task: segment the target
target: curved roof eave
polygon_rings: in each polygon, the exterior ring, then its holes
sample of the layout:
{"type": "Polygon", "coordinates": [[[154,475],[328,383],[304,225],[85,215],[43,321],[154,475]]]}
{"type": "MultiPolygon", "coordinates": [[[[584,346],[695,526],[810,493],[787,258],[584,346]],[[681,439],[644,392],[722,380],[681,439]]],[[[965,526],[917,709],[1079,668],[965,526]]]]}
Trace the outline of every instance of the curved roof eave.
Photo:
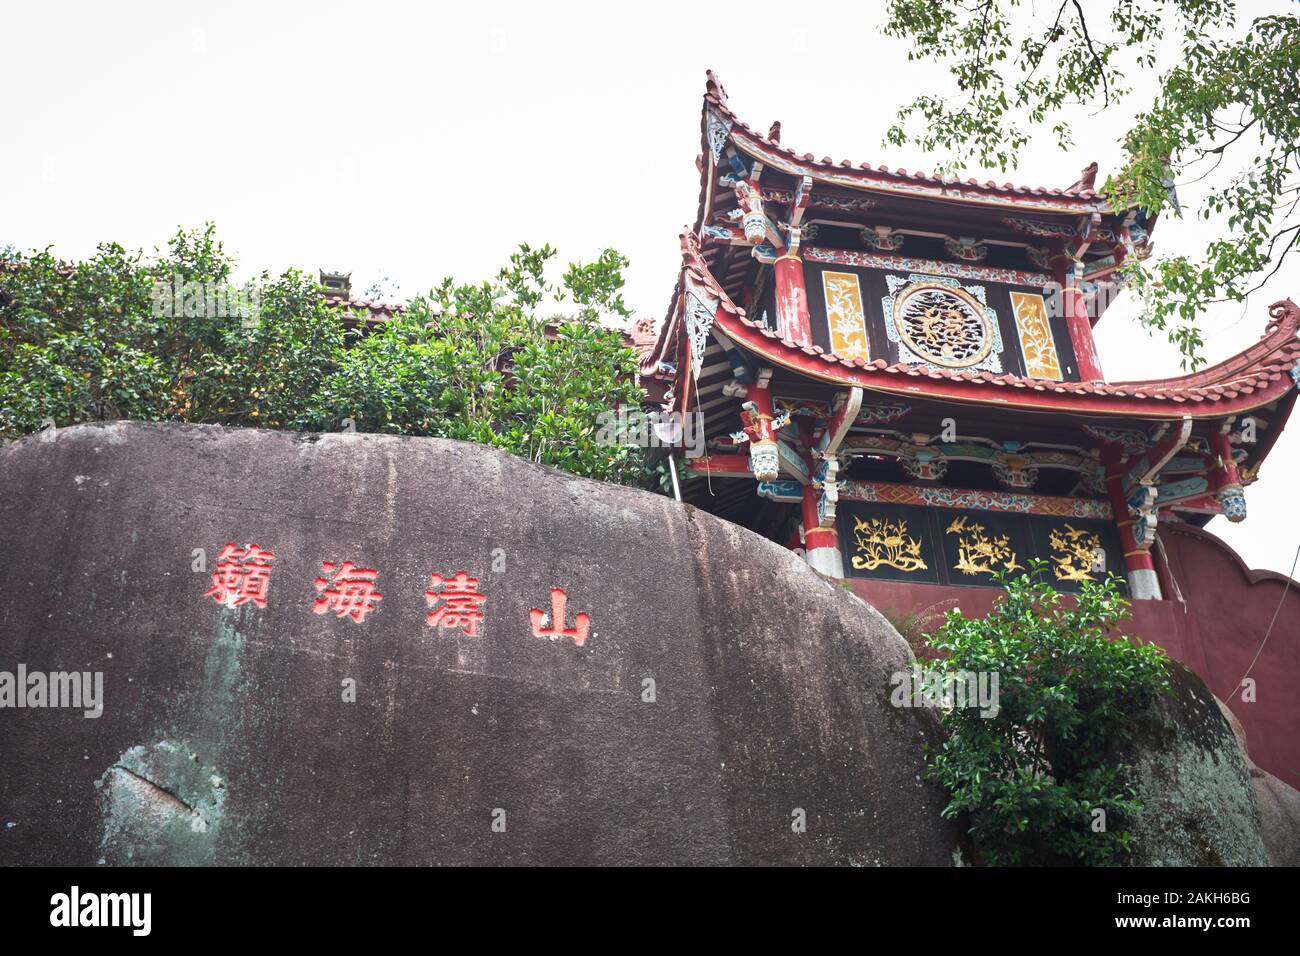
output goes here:
{"type": "Polygon", "coordinates": [[[826,383],[864,387],[872,391],[960,403],[1051,411],[1086,416],[1215,419],[1256,410],[1281,398],[1299,384],[1294,377],[1300,361],[1300,308],[1288,299],[1270,306],[1270,321],[1261,340],[1243,352],[1208,369],[1184,377],[1122,382],[1057,382],[989,372],[934,370],[919,365],[889,364],[882,360],[846,359],[813,346],[800,346],[752,320],[733,302],[705,264],[695,235],[682,234],[683,267],[701,281],[720,302],[715,318],[717,325],[733,342],[767,362],[826,383]]]}
{"type": "Polygon", "coordinates": [[[702,185],[696,227],[697,231],[706,216],[710,190],[709,165],[710,152],[709,129],[711,111],[728,125],[726,139],[741,152],[775,170],[794,176],[811,176],[815,181],[856,190],[1010,209],[1072,215],[1114,212],[1101,194],[1090,188],[1057,189],[965,180],[860,163],[856,165],[846,159],[836,163],[829,156],[818,160],[810,153],[800,154],[757,132],[738,118],[728,105],[726,94],[717,76],[708,71],[702,118],[702,185]]]}

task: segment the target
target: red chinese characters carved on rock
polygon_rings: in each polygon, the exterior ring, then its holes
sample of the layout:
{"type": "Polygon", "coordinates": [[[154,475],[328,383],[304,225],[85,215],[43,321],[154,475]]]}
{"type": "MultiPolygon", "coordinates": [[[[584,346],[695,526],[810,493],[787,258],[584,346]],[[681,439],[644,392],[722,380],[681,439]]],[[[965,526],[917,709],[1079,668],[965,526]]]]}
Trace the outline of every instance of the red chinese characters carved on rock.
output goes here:
{"type": "MultiPolygon", "coordinates": [[[[219,604],[232,608],[251,602],[260,608],[266,608],[271,566],[277,556],[253,543],[244,548],[228,542],[220,551],[211,586],[203,597],[211,597],[219,604]]],[[[314,581],[318,596],[312,609],[317,616],[333,612],[339,618],[349,618],[361,624],[384,596],[376,589],[377,570],[358,568],[350,560],[339,563],[324,560],[321,564],[322,575],[314,581]]],[[[477,637],[479,625],[485,620],[484,608],[488,596],[479,590],[480,581],[462,570],[450,576],[430,573],[431,587],[424,595],[430,611],[426,616],[427,626],[461,630],[466,636],[477,637]]],[[[577,647],[584,647],[590,631],[590,614],[575,613],[573,626],[567,626],[567,595],[563,588],[552,588],[549,613],[535,608],[529,611],[532,632],[535,637],[570,638],[577,647]]]]}
{"type": "Polygon", "coordinates": [[[539,637],[568,637],[573,639],[576,646],[581,647],[585,644],[588,634],[590,619],[587,613],[579,613],[574,616],[574,628],[565,628],[567,596],[562,588],[552,588],[551,593],[551,609],[549,624],[547,620],[547,614],[539,609],[531,609],[529,613],[533,635],[539,637]]]}
{"type": "Polygon", "coordinates": [[[219,604],[232,609],[248,602],[265,609],[271,566],[276,554],[261,549],[255,543],[241,549],[233,543],[227,543],[218,554],[216,569],[211,576],[212,586],[203,596],[212,598],[219,604]]]}
{"type": "Polygon", "coordinates": [[[377,571],[372,569],[357,569],[350,560],[338,565],[327,561],[322,563],[322,571],[331,578],[320,577],[315,580],[315,588],[321,594],[313,608],[315,614],[325,614],[332,611],[340,618],[349,617],[357,623],[363,623],[366,616],[374,610],[373,604],[383,598],[375,588],[377,571]]]}
{"type": "Polygon", "coordinates": [[[451,629],[459,628],[469,637],[477,636],[477,624],[485,619],[481,607],[487,600],[486,596],[478,591],[479,581],[469,577],[466,571],[459,571],[453,577],[444,579],[441,575],[431,573],[431,588],[425,595],[428,606],[433,609],[426,617],[427,626],[451,629]]]}

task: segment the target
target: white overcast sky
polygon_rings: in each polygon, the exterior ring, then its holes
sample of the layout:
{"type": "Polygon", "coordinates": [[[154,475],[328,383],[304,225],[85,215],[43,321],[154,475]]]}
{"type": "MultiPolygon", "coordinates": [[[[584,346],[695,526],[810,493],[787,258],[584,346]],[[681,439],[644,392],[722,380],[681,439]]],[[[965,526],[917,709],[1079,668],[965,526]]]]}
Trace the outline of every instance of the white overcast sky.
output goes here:
{"type": "MultiPolygon", "coordinates": [[[[449,274],[467,280],[490,276],[518,242],[553,243],[565,258],[588,258],[610,245],[631,258],[626,299],[639,316],[664,314],[679,265],[677,233],[694,218],[698,191],[699,111],[706,67],[718,72],[740,117],[759,130],[780,118],[783,142],[802,152],[928,170],[935,159],[880,146],[895,109],[918,90],[946,91],[947,73],[932,61],[908,63],[903,43],[881,36],[882,3],[810,8],[763,2],[716,8],[693,3],[611,4],[482,2],[450,5],[312,2],[263,3],[6,3],[0,10],[0,245],[53,248],[64,257],[84,256],[104,239],[151,250],[177,228],[212,220],[244,273],[295,267],[351,270],[357,291],[385,277],[406,297],[449,274]]],[[[1250,519],[1235,527],[1218,517],[1210,525],[1254,566],[1289,571],[1300,537],[1291,484],[1300,473],[1300,417],[1273,451],[1249,497],[1250,519]]],[[[1027,152],[1018,171],[984,177],[1063,188],[1091,161],[1113,170],[1127,111],[1070,114],[1076,145],[1068,154],[1045,142],[1027,152]]],[[[1178,373],[1176,353],[1129,322],[1131,307],[1121,298],[1098,327],[1102,367],[1111,380],[1178,373]]],[[[1220,360],[1259,338],[1270,301],[1300,295],[1300,261],[1291,261],[1246,306],[1228,305],[1205,316],[1209,359],[1220,360]]],[[[1202,223],[1165,219],[1156,230],[1156,253],[1196,250],[1213,232],[1202,223]]],[[[1135,72],[1130,109],[1150,100],[1157,75],[1135,72]]],[[[1294,2],[1242,3],[1241,20],[1262,12],[1296,12],[1294,2]]],[[[1054,14],[1057,4],[1039,1],[1037,15],[1054,14]]]]}

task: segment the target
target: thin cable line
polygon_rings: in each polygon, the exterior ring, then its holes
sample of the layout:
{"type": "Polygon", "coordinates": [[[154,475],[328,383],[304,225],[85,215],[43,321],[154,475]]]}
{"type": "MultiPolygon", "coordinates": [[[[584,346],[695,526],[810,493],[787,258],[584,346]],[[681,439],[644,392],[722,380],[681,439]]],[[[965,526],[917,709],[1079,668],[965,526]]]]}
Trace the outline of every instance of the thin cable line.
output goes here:
{"type": "MultiPolygon", "coordinates": [[[[1281,598],[1268,627],[1260,646],[1246,672],[1229,693],[1235,694],[1246,678],[1250,675],[1251,671],[1260,657],[1283,606],[1284,601],[1295,574],[1297,564],[1300,564],[1300,546],[1298,546],[1295,559],[1283,590],[1281,598]]],[[[1225,696],[1224,700],[1229,699],[1225,696]]]]}

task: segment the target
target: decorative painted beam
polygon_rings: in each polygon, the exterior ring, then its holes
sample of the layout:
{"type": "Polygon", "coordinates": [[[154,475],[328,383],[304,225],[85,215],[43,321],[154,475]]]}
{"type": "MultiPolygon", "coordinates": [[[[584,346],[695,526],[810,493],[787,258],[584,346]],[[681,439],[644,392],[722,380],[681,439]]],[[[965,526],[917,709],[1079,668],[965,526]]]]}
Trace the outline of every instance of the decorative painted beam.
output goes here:
{"type": "Polygon", "coordinates": [[[988,246],[977,238],[968,236],[946,237],[944,244],[946,251],[955,258],[965,262],[977,263],[983,262],[987,255],[988,246]]]}
{"type": "Polygon", "coordinates": [[[728,455],[716,455],[716,454],[693,459],[688,459],[685,468],[688,477],[711,475],[715,477],[752,477],[749,456],[736,454],[728,455]]]}
{"type": "Polygon", "coordinates": [[[864,244],[875,250],[883,252],[897,252],[901,250],[906,240],[906,235],[901,232],[896,232],[890,226],[878,225],[865,227],[860,231],[860,236],[864,244]]]}
{"type": "Polygon", "coordinates": [[[1040,239],[1068,239],[1073,237],[1075,231],[1068,225],[1062,223],[1048,222],[1020,217],[1009,217],[1002,217],[1002,223],[1023,234],[1040,239]]]}
{"type": "Polygon", "coordinates": [[[1207,492],[1210,483],[1204,476],[1195,476],[1161,484],[1156,487],[1155,507],[1158,510],[1183,501],[1199,497],[1207,492]]]}
{"type": "Polygon", "coordinates": [[[947,443],[918,444],[897,431],[887,434],[852,435],[843,440],[840,455],[846,458],[867,454],[894,456],[908,474],[923,480],[933,480],[941,477],[950,461],[968,461],[989,465],[998,479],[1008,488],[1027,489],[1035,484],[1040,469],[1047,468],[1072,471],[1100,478],[1100,467],[1095,459],[1085,454],[1058,449],[1035,451],[1007,450],[967,441],[947,443]]]}
{"type": "Polygon", "coordinates": [[[802,418],[810,418],[816,420],[829,418],[832,413],[831,403],[818,400],[777,396],[774,401],[777,409],[781,411],[788,411],[796,421],[802,418]]]}
{"type": "Polygon", "coordinates": [[[803,455],[785,440],[778,439],[776,443],[778,457],[781,469],[791,476],[802,485],[809,485],[812,481],[812,472],[803,455]]]}
{"type": "Polygon", "coordinates": [[[862,406],[864,392],[862,388],[854,386],[836,398],[837,407],[821,438],[814,449],[814,456],[829,460],[835,457],[844,438],[857,419],[862,406]]]}
{"type": "Polygon", "coordinates": [[[788,224],[791,229],[799,228],[810,201],[812,193],[812,178],[804,175],[799,182],[791,202],[790,218],[788,224]]]}
{"type": "MultiPolygon", "coordinates": [[[[1126,496],[1134,493],[1140,485],[1150,485],[1164,467],[1169,462],[1183,449],[1191,435],[1192,419],[1186,416],[1173,427],[1165,427],[1163,436],[1148,450],[1123,460],[1120,466],[1123,492],[1126,496]]],[[[1113,475],[1107,474],[1108,480],[1113,475]]]]}
{"type": "Polygon", "coordinates": [[[1146,431],[1141,430],[1116,428],[1084,424],[1081,429],[1091,437],[1100,442],[1120,444],[1124,456],[1139,454],[1154,445],[1146,431]]]}
{"type": "Polygon", "coordinates": [[[992,466],[992,470],[999,481],[1006,487],[1016,489],[1029,489],[1035,485],[1040,473],[1031,456],[997,451],[992,466]]]}
{"type": "Polygon", "coordinates": [[[1067,249],[1070,258],[1080,261],[1095,240],[1099,237],[1101,217],[1099,212],[1093,212],[1090,216],[1081,220],[1073,238],[1069,242],[1067,249]]]}
{"type": "Polygon", "coordinates": [[[839,483],[840,500],[914,505],[955,509],[1107,520],[1113,518],[1115,512],[1106,500],[1007,492],[961,489],[875,481],[847,480],[839,483]]]}
{"type": "Polygon", "coordinates": [[[743,228],[734,224],[727,223],[723,224],[711,224],[703,227],[701,234],[704,239],[727,243],[736,246],[748,246],[753,245],[745,234],[743,228]]]}
{"type": "MultiPolygon", "coordinates": [[[[822,190],[811,197],[808,206],[812,208],[842,212],[865,212],[878,206],[877,200],[867,197],[851,197],[831,195],[822,190]]],[[[787,203],[793,201],[795,194],[789,190],[777,189],[764,189],[763,198],[768,201],[787,203]]]]}
{"type": "Polygon", "coordinates": [[[1084,267],[1088,270],[1081,277],[1083,282],[1095,282],[1114,274],[1122,265],[1123,257],[1117,253],[1098,259],[1087,262],[1084,267]]]}
{"type": "Polygon", "coordinates": [[[1170,510],[1216,515],[1222,514],[1222,507],[1216,498],[1210,494],[1204,494],[1199,496],[1189,498],[1178,501],[1170,510]]]}
{"type": "Polygon", "coordinates": [[[863,405],[856,420],[854,425],[871,426],[889,424],[903,418],[912,410],[911,406],[902,404],[894,405],[863,405]]]}
{"type": "Polygon", "coordinates": [[[852,267],[899,271],[922,272],[930,274],[972,280],[1043,288],[1054,280],[1049,273],[1011,269],[968,262],[951,262],[880,253],[874,251],[837,249],[817,246],[805,248],[804,255],[808,260],[852,267]]]}
{"type": "Polygon", "coordinates": [[[1169,460],[1162,469],[1161,475],[1190,474],[1201,474],[1207,470],[1207,463],[1205,458],[1196,454],[1180,454],[1169,460]]]}
{"type": "Polygon", "coordinates": [[[780,503],[802,503],[804,485],[796,481],[790,480],[779,480],[772,482],[759,482],[757,486],[758,495],[780,503]]]}

